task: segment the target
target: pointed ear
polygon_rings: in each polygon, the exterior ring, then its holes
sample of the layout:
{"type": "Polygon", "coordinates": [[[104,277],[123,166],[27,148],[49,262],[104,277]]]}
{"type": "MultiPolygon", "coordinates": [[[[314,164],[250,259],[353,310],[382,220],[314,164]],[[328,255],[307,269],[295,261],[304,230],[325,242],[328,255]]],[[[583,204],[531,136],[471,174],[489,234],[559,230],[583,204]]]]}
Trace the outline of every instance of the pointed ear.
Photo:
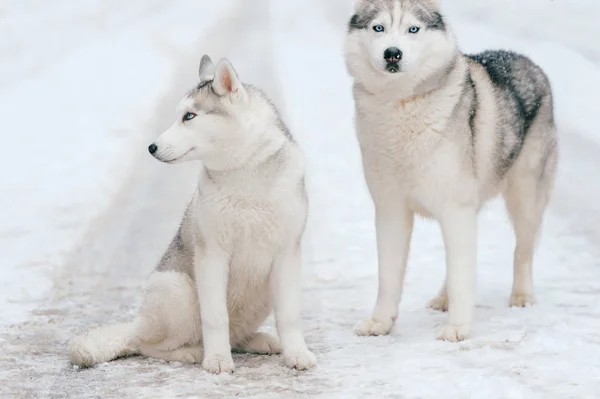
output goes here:
{"type": "Polygon", "coordinates": [[[211,60],[209,56],[206,54],[202,56],[199,67],[199,72],[200,82],[208,81],[213,80],[214,76],[214,65],[211,60]]]}
{"type": "Polygon", "coordinates": [[[353,4],[354,10],[359,10],[360,8],[366,0],[354,0],[354,6],[353,4]]]}
{"type": "Polygon", "coordinates": [[[232,98],[245,100],[248,97],[245,89],[236,72],[228,59],[221,59],[215,69],[215,75],[213,83],[213,89],[219,96],[231,95],[232,98]]]}

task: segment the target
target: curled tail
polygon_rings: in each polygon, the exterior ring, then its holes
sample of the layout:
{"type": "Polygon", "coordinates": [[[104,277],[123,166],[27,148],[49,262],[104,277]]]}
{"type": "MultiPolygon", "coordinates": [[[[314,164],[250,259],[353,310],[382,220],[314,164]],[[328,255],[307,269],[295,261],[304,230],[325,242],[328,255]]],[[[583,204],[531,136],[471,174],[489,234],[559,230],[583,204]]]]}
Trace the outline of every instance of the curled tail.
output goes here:
{"type": "Polygon", "coordinates": [[[139,353],[139,341],[136,336],[136,326],[134,322],[106,326],[94,329],[82,335],[74,337],[69,343],[69,355],[71,363],[81,367],[89,367],[95,364],[106,362],[122,356],[137,354],[139,353]]]}

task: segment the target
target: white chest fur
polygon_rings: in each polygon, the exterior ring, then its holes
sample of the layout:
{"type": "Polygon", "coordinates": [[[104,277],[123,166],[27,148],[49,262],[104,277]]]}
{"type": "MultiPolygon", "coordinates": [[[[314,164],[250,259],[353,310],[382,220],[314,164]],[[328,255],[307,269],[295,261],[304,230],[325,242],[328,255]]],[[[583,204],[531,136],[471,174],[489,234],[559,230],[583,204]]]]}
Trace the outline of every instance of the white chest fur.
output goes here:
{"type": "Polygon", "coordinates": [[[300,239],[306,217],[306,206],[298,181],[280,180],[267,184],[261,179],[251,179],[251,176],[241,176],[238,182],[228,182],[224,185],[210,181],[201,182],[201,192],[198,198],[196,212],[198,216],[197,237],[202,241],[210,240],[212,245],[216,245],[230,255],[232,269],[239,268],[268,268],[274,258],[284,246],[288,245],[290,241],[300,239]]]}
{"type": "Polygon", "coordinates": [[[403,196],[412,210],[425,216],[433,216],[439,212],[448,196],[460,197],[465,193],[464,189],[473,183],[467,178],[470,160],[463,153],[469,137],[468,133],[453,123],[453,114],[460,96],[460,86],[456,85],[434,94],[427,93],[407,100],[392,100],[355,89],[357,134],[363,157],[363,164],[366,180],[374,200],[379,201],[388,200],[391,194],[395,197],[399,195],[403,196]]]}

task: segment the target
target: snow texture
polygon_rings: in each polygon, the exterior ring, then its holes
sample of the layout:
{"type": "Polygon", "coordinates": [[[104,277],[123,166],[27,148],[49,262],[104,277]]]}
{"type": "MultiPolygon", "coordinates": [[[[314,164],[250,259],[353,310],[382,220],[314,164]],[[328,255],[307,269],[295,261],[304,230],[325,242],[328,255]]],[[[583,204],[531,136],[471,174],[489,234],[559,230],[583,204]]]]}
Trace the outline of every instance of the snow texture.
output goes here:
{"type": "MultiPolygon", "coordinates": [[[[447,316],[424,308],[426,301],[436,293],[444,277],[444,249],[437,224],[418,221],[413,238],[405,291],[396,327],[388,337],[357,338],[352,327],[371,312],[377,288],[373,211],[362,175],[360,157],[353,129],[353,103],[341,51],[351,0],[213,1],[24,0],[0,4],[0,130],[2,137],[0,216],[0,347],[0,398],[126,397],[375,398],[600,399],[600,178],[600,114],[597,110],[600,90],[600,7],[595,0],[491,0],[486,2],[440,0],[465,52],[502,47],[526,53],[548,72],[555,92],[561,156],[557,185],[534,262],[535,283],[539,305],[523,309],[508,309],[514,238],[501,201],[493,201],[479,216],[478,296],[473,339],[457,344],[435,341],[435,332],[447,316]],[[243,79],[259,85],[274,99],[309,160],[310,219],[304,243],[304,298],[303,321],[308,346],[318,355],[318,368],[304,373],[285,369],[279,356],[234,355],[237,369],[234,375],[212,376],[199,368],[134,357],[76,371],[68,364],[65,345],[69,338],[93,326],[132,319],[140,303],[143,284],[173,234],[194,183],[198,165],[165,166],[148,157],[145,147],[172,121],[177,101],[197,81],[197,66],[202,53],[229,57],[243,79]]],[[[271,318],[263,329],[274,332],[271,318]]]]}

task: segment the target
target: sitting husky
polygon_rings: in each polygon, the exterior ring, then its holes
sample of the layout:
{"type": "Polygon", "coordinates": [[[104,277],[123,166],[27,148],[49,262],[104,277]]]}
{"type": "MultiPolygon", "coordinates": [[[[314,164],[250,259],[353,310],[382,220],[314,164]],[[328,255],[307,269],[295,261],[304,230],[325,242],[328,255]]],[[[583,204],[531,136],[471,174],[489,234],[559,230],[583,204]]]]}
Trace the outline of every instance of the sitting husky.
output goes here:
{"type": "Polygon", "coordinates": [[[316,366],[315,356],[307,349],[300,326],[301,239],[304,231],[308,205],[304,182],[305,160],[303,153],[290,135],[271,102],[255,87],[242,83],[228,60],[223,59],[215,67],[206,54],[200,62],[200,84],[183,99],[178,108],[179,119],[149,147],[149,152],[158,160],[169,164],[201,159],[203,166],[197,190],[185,213],[178,232],[150,278],[139,314],[133,322],[96,329],[74,339],[70,342],[70,359],[75,365],[88,366],[124,355],[135,354],[185,363],[201,362],[204,369],[213,373],[232,372],[234,368],[231,350],[262,354],[283,353],[285,364],[291,368],[306,369],[316,366]],[[271,310],[273,304],[279,338],[257,331],[271,310]]]}
{"type": "Polygon", "coordinates": [[[429,303],[432,308],[449,312],[449,320],[439,333],[440,340],[459,341],[470,337],[474,310],[478,211],[492,197],[503,194],[515,232],[514,277],[510,306],[524,306],[535,302],[532,279],[532,261],[535,243],[552,189],[557,161],[557,141],[550,84],[542,70],[525,56],[505,51],[487,51],[473,56],[460,53],[455,39],[435,0],[356,0],[354,14],[350,20],[344,49],[347,68],[354,80],[353,88],[357,134],[362,154],[365,178],[374,204],[379,267],[379,290],[372,316],[357,326],[358,335],[381,335],[389,333],[397,316],[415,214],[436,219],[440,223],[446,251],[446,280],[438,296],[429,303]]]}

